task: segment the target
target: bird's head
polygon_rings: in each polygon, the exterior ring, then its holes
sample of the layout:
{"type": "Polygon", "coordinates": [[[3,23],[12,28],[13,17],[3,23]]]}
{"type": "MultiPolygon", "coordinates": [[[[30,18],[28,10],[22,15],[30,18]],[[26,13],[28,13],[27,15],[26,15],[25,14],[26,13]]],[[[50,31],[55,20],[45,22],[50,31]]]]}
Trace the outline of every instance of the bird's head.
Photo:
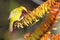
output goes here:
{"type": "Polygon", "coordinates": [[[23,6],[20,6],[20,7],[22,11],[26,11],[27,13],[27,9],[23,6]]]}
{"type": "Polygon", "coordinates": [[[28,11],[24,6],[20,6],[21,12],[22,10],[22,15],[29,13],[28,12],[28,11]]]}

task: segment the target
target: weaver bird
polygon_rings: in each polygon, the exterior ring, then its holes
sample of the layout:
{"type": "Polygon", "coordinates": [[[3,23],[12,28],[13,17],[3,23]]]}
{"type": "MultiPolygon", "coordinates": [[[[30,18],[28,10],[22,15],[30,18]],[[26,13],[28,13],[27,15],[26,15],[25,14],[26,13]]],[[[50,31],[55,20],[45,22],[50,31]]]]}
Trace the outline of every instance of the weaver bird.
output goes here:
{"type": "Polygon", "coordinates": [[[9,31],[13,31],[13,23],[16,21],[20,21],[21,19],[21,17],[23,13],[21,12],[26,11],[27,13],[27,9],[23,6],[21,6],[12,10],[8,19],[9,21],[10,19],[9,27],[9,31]]]}

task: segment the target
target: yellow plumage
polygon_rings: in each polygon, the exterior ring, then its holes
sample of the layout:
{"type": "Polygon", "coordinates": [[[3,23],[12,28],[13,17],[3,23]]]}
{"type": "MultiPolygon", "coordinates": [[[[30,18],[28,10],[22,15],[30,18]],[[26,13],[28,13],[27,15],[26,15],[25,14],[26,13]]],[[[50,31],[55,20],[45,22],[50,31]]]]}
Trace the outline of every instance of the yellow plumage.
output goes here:
{"type": "Polygon", "coordinates": [[[10,20],[9,29],[11,31],[13,31],[13,23],[16,21],[20,21],[21,20],[20,16],[21,18],[22,12],[23,10],[27,11],[27,9],[25,7],[21,6],[12,10],[8,19],[10,20]]]}

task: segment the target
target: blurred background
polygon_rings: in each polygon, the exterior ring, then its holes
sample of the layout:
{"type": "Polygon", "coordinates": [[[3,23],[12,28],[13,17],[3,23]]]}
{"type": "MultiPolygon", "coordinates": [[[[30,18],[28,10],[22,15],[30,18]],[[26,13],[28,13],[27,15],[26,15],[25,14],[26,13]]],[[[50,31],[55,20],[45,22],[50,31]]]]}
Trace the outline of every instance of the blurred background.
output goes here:
{"type": "MultiPolygon", "coordinates": [[[[11,10],[15,8],[20,6],[24,6],[29,10],[33,10],[34,9],[41,4],[47,0],[0,0],[0,40],[23,40],[23,37],[22,39],[24,32],[25,34],[25,29],[19,30],[20,31],[15,31],[11,33],[8,32],[8,28],[9,24],[8,18],[11,10]],[[20,34],[21,34],[21,35],[20,36],[20,34]]],[[[58,25],[60,26],[59,23],[60,25],[60,20],[58,25]]],[[[60,32],[59,30],[58,34],[60,32]]],[[[37,25],[36,24],[36,26],[37,26],[37,25]]],[[[32,29],[33,29],[33,28],[32,27],[32,29]]],[[[29,29],[29,31],[30,31],[30,30],[29,29]]],[[[55,31],[54,30],[54,32],[55,32],[55,31]]],[[[57,31],[56,30],[56,32],[57,32],[57,31]]]]}

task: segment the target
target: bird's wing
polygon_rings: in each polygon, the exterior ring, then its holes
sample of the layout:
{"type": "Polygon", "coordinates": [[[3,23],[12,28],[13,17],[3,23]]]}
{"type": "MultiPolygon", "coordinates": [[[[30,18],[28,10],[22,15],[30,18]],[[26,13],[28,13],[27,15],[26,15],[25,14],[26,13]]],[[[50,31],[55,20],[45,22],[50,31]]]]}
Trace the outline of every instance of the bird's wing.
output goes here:
{"type": "Polygon", "coordinates": [[[17,7],[16,9],[12,10],[9,16],[8,20],[13,17],[18,13],[17,11],[17,7]]]}

